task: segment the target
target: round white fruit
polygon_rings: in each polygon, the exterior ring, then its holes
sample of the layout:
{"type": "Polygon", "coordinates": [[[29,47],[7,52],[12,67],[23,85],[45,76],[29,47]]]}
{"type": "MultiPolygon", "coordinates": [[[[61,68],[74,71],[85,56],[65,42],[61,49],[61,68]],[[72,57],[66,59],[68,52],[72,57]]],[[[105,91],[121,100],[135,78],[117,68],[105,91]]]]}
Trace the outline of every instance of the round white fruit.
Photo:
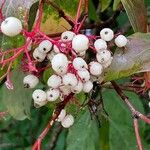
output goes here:
{"type": "Polygon", "coordinates": [[[66,31],[62,33],[61,36],[61,40],[64,42],[72,41],[73,37],[74,39],[75,33],[71,31],[66,31]]]}
{"type": "Polygon", "coordinates": [[[85,51],[89,48],[89,40],[86,36],[82,34],[79,34],[75,36],[74,37],[72,41],[72,47],[77,53],[80,52],[78,53],[85,51]]]}
{"type": "Polygon", "coordinates": [[[105,41],[111,41],[114,37],[114,32],[109,28],[105,28],[100,31],[100,35],[101,39],[103,39],[105,41]]]}
{"type": "Polygon", "coordinates": [[[101,64],[97,62],[94,61],[90,63],[89,66],[89,70],[92,75],[97,76],[101,75],[103,70],[103,68],[101,64]]]}
{"type": "Polygon", "coordinates": [[[46,54],[45,53],[41,53],[38,48],[36,48],[33,53],[33,58],[39,62],[45,61],[44,60],[46,56],[46,54]]]}
{"type": "Polygon", "coordinates": [[[89,93],[92,89],[93,88],[93,84],[90,80],[88,81],[83,84],[83,90],[85,93],[89,93]]]}
{"type": "Polygon", "coordinates": [[[113,58],[112,56],[108,61],[102,64],[102,66],[105,68],[107,68],[111,65],[113,58]]]}
{"type": "Polygon", "coordinates": [[[1,24],[1,29],[2,33],[8,36],[12,37],[18,35],[22,30],[22,24],[20,20],[14,17],[9,17],[5,19],[1,24]]]}
{"type": "Polygon", "coordinates": [[[77,73],[80,78],[82,82],[85,82],[89,80],[90,78],[90,74],[88,70],[84,69],[82,70],[78,70],[77,73]]]}
{"type": "Polygon", "coordinates": [[[35,76],[31,74],[30,74],[26,76],[25,76],[23,80],[24,87],[27,88],[35,88],[38,83],[39,83],[39,79],[35,76]]]}
{"type": "Polygon", "coordinates": [[[79,80],[76,86],[72,87],[71,90],[73,93],[80,93],[82,91],[83,87],[83,83],[79,80]]]}
{"type": "Polygon", "coordinates": [[[106,50],[102,50],[101,52],[96,54],[97,61],[102,64],[106,63],[107,62],[111,59],[111,55],[110,51],[106,50]]]}
{"type": "Polygon", "coordinates": [[[94,42],[94,46],[97,52],[100,52],[102,50],[107,49],[107,45],[106,41],[105,41],[102,39],[98,39],[94,42]]]}
{"type": "Polygon", "coordinates": [[[115,43],[118,47],[122,47],[126,46],[127,42],[128,42],[127,38],[123,35],[119,35],[119,36],[115,38],[115,43]]]}
{"type": "Polygon", "coordinates": [[[59,98],[60,94],[60,91],[58,89],[54,89],[53,88],[49,89],[46,93],[47,99],[49,101],[55,101],[59,98]]]}
{"type": "Polygon", "coordinates": [[[39,44],[39,48],[38,48],[41,53],[47,53],[51,50],[53,45],[52,44],[49,40],[45,40],[43,41],[39,44]]]}
{"type": "Polygon", "coordinates": [[[74,117],[71,115],[66,115],[65,117],[61,122],[61,124],[64,128],[68,128],[72,126],[74,122],[74,117]]]}
{"type": "Polygon", "coordinates": [[[60,122],[65,118],[66,114],[66,110],[64,109],[62,109],[57,119],[58,122],[60,122]]]}
{"type": "Polygon", "coordinates": [[[80,57],[78,57],[74,59],[73,62],[73,67],[77,70],[87,69],[88,67],[88,66],[84,59],[80,57]]]}
{"type": "Polygon", "coordinates": [[[63,85],[59,87],[60,91],[64,97],[65,96],[66,96],[70,94],[71,92],[71,88],[72,87],[63,85]]]}
{"type": "Polygon", "coordinates": [[[50,76],[50,77],[47,82],[47,85],[50,87],[54,88],[58,88],[61,84],[61,77],[57,75],[54,75],[50,76]]]}

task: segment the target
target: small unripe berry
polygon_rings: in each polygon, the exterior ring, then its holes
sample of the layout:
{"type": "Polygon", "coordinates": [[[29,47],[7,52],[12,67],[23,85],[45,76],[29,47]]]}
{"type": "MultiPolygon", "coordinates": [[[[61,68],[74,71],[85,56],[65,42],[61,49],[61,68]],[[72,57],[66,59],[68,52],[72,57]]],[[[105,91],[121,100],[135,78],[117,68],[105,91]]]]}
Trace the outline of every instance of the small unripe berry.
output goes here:
{"type": "Polygon", "coordinates": [[[61,40],[64,42],[72,41],[72,40],[75,35],[75,33],[71,31],[66,31],[62,33],[61,36],[61,40]]]}
{"type": "Polygon", "coordinates": [[[82,91],[83,87],[83,83],[79,80],[76,86],[72,87],[71,90],[73,93],[80,93],[82,91]]]}
{"type": "Polygon", "coordinates": [[[94,61],[90,63],[89,66],[89,70],[92,75],[97,76],[101,75],[101,74],[103,70],[103,68],[101,64],[97,62],[94,61]]]}
{"type": "Polygon", "coordinates": [[[35,86],[39,83],[39,79],[35,76],[31,74],[26,76],[25,76],[23,80],[24,87],[27,88],[35,88],[35,86]]]}
{"type": "Polygon", "coordinates": [[[53,58],[51,62],[53,70],[57,73],[60,74],[65,74],[67,71],[68,64],[68,60],[66,56],[67,55],[62,54],[64,53],[59,53],[57,54],[53,57],[53,58]]]}
{"type": "Polygon", "coordinates": [[[40,52],[38,48],[36,48],[33,53],[33,58],[39,62],[45,61],[44,60],[46,56],[46,54],[40,52]]]}
{"type": "Polygon", "coordinates": [[[115,38],[115,43],[118,47],[122,47],[126,46],[128,40],[127,39],[124,35],[119,35],[119,36],[115,38]]]}
{"type": "Polygon", "coordinates": [[[101,52],[96,54],[97,61],[102,64],[106,63],[106,61],[107,63],[109,59],[110,61],[111,55],[110,51],[106,50],[102,50],[101,52]]]}
{"type": "Polygon", "coordinates": [[[111,41],[114,37],[114,32],[109,28],[105,28],[101,30],[100,33],[101,39],[103,39],[105,41],[111,41]]]}
{"type": "Polygon", "coordinates": [[[84,59],[80,57],[78,57],[74,59],[73,62],[73,67],[77,70],[87,69],[88,67],[88,66],[84,59]]]}
{"type": "Polygon", "coordinates": [[[58,89],[54,89],[53,88],[49,89],[46,93],[47,99],[49,101],[55,101],[59,98],[60,94],[60,91],[58,89]]]}
{"type": "Polygon", "coordinates": [[[62,109],[57,119],[58,122],[60,122],[65,118],[66,114],[66,110],[64,109],[62,109]]]}
{"type": "Polygon", "coordinates": [[[62,79],[63,83],[63,84],[67,86],[68,84],[68,86],[72,86],[73,87],[77,85],[78,81],[75,75],[71,73],[68,73],[64,75],[62,79]]]}
{"type": "Polygon", "coordinates": [[[39,45],[38,50],[42,53],[48,53],[52,48],[52,44],[49,40],[46,40],[42,41],[39,45]]]}
{"type": "Polygon", "coordinates": [[[94,42],[94,46],[97,52],[100,52],[102,50],[107,49],[107,45],[106,41],[105,41],[102,39],[98,39],[94,42]]]}
{"type": "Polygon", "coordinates": [[[72,47],[77,53],[80,52],[86,51],[89,47],[89,40],[86,36],[82,34],[79,34],[75,36],[74,37],[72,41],[72,47]]]}
{"type": "Polygon", "coordinates": [[[80,78],[82,82],[85,82],[89,80],[90,78],[90,74],[88,70],[84,69],[82,70],[78,70],[77,73],[80,78]]]}
{"type": "Polygon", "coordinates": [[[89,93],[92,89],[93,88],[93,84],[90,80],[88,81],[83,84],[83,90],[85,93],[89,93]]]}
{"type": "Polygon", "coordinates": [[[47,85],[50,87],[54,88],[58,88],[61,84],[61,77],[57,75],[54,75],[50,76],[50,77],[47,82],[47,85]]]}
{"type": "Polygon", "coordinates": [[[20,20],[14,17],[9,17],[5,19],[1,24],[1,29],[2,33],[8,36],[12,37],[18,35],[22,30],[22,24],[20,20]]]}
{"type": "Polygon", "coordinates": [[[32,95],[33,101],[34,99],[35,106],[43,106],[47,103],[46,96],[46,92],[42,90],[38,89],[34,91],[32,95]]]}
{"type": "Polygon", "coordinates": [[[64,128],[68,128],[72,126],[74,122],[74,117],[71,115],[66,115],[65,117],[61,122],[61,124],[64,128]]]}

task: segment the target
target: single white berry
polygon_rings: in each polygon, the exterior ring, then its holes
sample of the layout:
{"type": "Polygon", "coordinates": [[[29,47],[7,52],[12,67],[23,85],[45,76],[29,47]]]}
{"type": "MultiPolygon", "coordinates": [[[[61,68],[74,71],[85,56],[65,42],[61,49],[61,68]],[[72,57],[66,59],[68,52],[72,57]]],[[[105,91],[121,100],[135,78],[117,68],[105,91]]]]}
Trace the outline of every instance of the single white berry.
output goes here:
{"type": "Polygon", "coordinates": [[[46,96],[46,92],[42,90],[38,89],[34,91],[32,95],[32,97],[34,101],[35,106],[39,107],[37,106],[43,106],[47,103],[46,96]]]}
{"type": "Polygon", "coordinates": [[[93,88],[93,84],[90,80],[88,81],[83,84],[83,90],[85,93],[89,93],[92,89],[93,88]]]}
{"type": "Polygon", "coordinates": [[[72,87],[77,85],[78,81],[75,75],[71,73],[68,73],[64,75],[62,79],[63,83],[63,84],[67,86],[68,84],[68,86],[72,86],[72,87]]]}
{"type": "Polygon", "coordinates": [[[60,52],[59,48],[55,45],[53,47],[53,51],[56,53],[60,53],[60,52]]]}
{"type": "Polygon", "coordinates": [[[76,86],[72,87],[71,86],[71,91],[74,93],[80,93],[82,91],[83,87],[83,83],[79,80],[76,86]]]}
{"type": "Polygon", "coordinates": [[[71,92],[71,88],[72,87],[63,85],[59,87],[59,89],[62,94],[66,96],[70,94],[71,92]]]}
{"type": "Polygon", "coordinates": [[[26,76],[25,76],[23,80],[24,87],[27,88],[33,88],[39,83],[39,79],[35,76],[31,74],[30,74],[26,76]]]}
{"type": "Polygon", "coordinates": [[[85,82],[89,80],[90,78],[90,74],[88,70],[84,69],[82,70],[78,70],[77,73],[80,78],[82,82],[85,82]]]}
{"type": "Polygon", "coordinates": [[[6,35],[11,37],[14,36],[18,35],[22,30],[22,24],[20,20],[14,17],[9,17],[5,19],[1,24],[1,29],[2,33],[6,35]]]}
{"type": "Polygon", "coordinates": [[[46,56],[46,54],[45,53],[41,53],[38,48],[36,48],[33,53],[33,58],[39,62],[45,61],[44,60],[46,56]]]}
{"type": "Polygon", "coordinates": [[[88,67],[88,66],[84,59],[80,57],[78,57],[74,59],[73,62],[73,67],[77,70],[87,69],[88,67]]]}
{"type": "Polygon", "coordinates": [[[119,35],[119,36],[115,38],[115,43],[118,47],[122,47],[126,46],[127,42],[128,42],[127,38],[123,35],[119,35]]]}
{"type": "Polygon", "coordinates": [[[66,56],[67,55],[62,54],[64,53],[59,53],[57,54],[53,57],[53,58],[51,62],[53,70],[57,73],[60,74],[65,74],[67,71],[68,64],[68,60],[66,56]]]}
{"type": "Polygon", "coordinates": [[[54,51],[49,51],[51,52],[47,54],[47,59],[51,61],[49,62],[51,62],[53,58],[56,54],[54,51]]]}
{"type": "Polygon", "coordinates": [[[109,28],[105,28],[100,31],[100,35],[101,39],[103,39],[105,41],[111,41],[114,37],[114,32],[109,28]]]}
{"type": "Polygon", "coordinates": [[[72,126],[74,122],[74,117],[71,115],[66,115],[65,117],[61,122],[61,124],[64,128],[68,128],[72,126]]]}
{"type": "Polygon", "coordinates": [[[105,41],[102,39],[98,39],[94,42],[94,46],[97,52],[99,52],[104,49],[107,49],[107,45],[106,41],[105,41]]]}
{"type": "Polygon", "coordinates": [[[97,61],[102,64],[106,63],[107,62],[111,59],[111,55],[110,51],[106,50],[102,50],[102,51],[96,54],[97,61]]]}
{"type": "Polygon", "coordinates": [[[102,64],[102,66],[105,68],[107,68],[111,65],[113,58],[112,56],[108,61],[102,64]]]}
{"type": "Polygon", "coordinates": [[[64,42],[72,41],[72,40],[75,35],[75,33],[71,31],[66,31],[62,33],[61,36],[61,40],[64,42]]]}
{"type": "Polygon", "coordinates": [[[60,91],[57,89],[50,88],[46,93],[47,99],[49,101],[55,101],[59,98],[60,94],[60,91]]]}
{"type": "Polygon", "coordinates": [[[74,37],[72,41],[72,47],[77,53],[80,52],[86,51],[89,47],[89,40],[86,36],[82,34],[79,34],[75,36],[74,37]]]}
{"type": "Polygon", "coordinates": [[[94,61],[90,63],[89,66],[89,70],[92,75],[97,76],[101,75],[103,70],[103,68],[101,64],[97,62],[94,61]]]}
{"type": "Polygon", "coordinates": [[[62,109],[57,119],[58,122],[60,122],[65,118],[66,114],[66,110],[64,109],[62,109]]]}
{"type": "Polygon", "coordinates": [[[43,41],[39,44],[39,48],[38,48],[41,53],[47,53],[51,50],[53,45],[52,44],[49,40],[45,40],[43,41]]]}
{"type": "Polygon", "coordinates": [[[47,85],[50,87],[54,88],[58,88],[61,84],[61,77],[57,75],[54,75],[50,76],[50,77],[47,82],[47,85]]]}

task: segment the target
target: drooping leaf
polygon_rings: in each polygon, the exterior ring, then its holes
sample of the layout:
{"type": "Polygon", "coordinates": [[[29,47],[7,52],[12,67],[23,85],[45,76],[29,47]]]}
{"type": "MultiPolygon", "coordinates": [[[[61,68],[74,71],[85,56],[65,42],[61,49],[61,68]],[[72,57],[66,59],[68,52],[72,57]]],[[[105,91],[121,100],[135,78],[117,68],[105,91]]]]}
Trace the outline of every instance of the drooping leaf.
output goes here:
{"type": "Polygon", "coordinates": [[[144,0],[121,0],[122,3],[126,11],[131,24],[133,28],[134,32],[147,32],[147,17],[146,10],[144,2],[144,0]]]}
{"type": "MultiPolygon", "coordinates": [[[[126,77],[139,72],[143,72],[145,71],[144,66],[146,66],[149,64],[150,60],[150,41],[149,43],[150,37],[150,33],[136,33],[128,37],[128,43],[125,50],[118,48],[115,53],[113,57],[114,58],[110,67],[106,70],[105,75],[105,81],[108,81],[118,79],[124,77],[126,77]]],[[[150,71],[150,66],[149,69],[150,71]]]]}
{"type": "Polygon", "coordinates": [[[102,12],[108,8],[111,2],[111,0],[102,0],[100,1],[101,3],[101,12],[102,12]]]}
{"type": "Polygon", "coordinates": [[[114,12],[115,11],[120,3],[122,1],[120,0],[114,0],[113,7],[114,12]]]}
{"type": "Polygon", "coordinates": [[[23,86],[23,77],[25,76],[22,72],[18,70],[14,70],[12,73],[11,80],[13,81],[14,85],[14,89],[12,90],[8,90],[4,84],[1,90],[2,100],[2,101],[4,104],[10,115],[14,117],[15,119],[20,120],[24,120],[26,118],[30,118],[30,110],[32,95],[32,90],[30,89],[25,89],[23,86]]]}
{"type": "Polygon", "coordinates": [[[86,110],[85,112],[80,114],[75,121],[74,125],[69,129],[69,132],[67,138],[67,144],[66,149],[69,150],[78,150],[76,149],[85,150],[94,150],[99,149],[99,132],[97,124],[95,120],[91,120],[90,114],[89,111],[86,110]]]}
{"type": "MultiPolygon", "coordinates": [[[[135,136],[133,125],[133,120],[131,116],[131,114],[129,110],[124,103],[113,90],[107,90],[103,92],[104,104],[105,108],[109,115],[108,117],[109,121],[109,133],[110,149],[113,150],[119,150],[117,149],[126,150],[137,150],[137,145],[136,141],[135,136]]],[[[126,95],[130,98],[131,102],[135,107],[138,110],[143,113],[144,113],[144,110],[143,105],[138,96],[135,94],[131,92],[126,92],[126,95]]],[[[139,128],[141,137],[143,140],[143,134],[145,127],[145,123],[143,122],[139,122],[139,128]]],[[[144,145],[144,148],[147,148],[148,146],[149,145],[144,145]]]]}

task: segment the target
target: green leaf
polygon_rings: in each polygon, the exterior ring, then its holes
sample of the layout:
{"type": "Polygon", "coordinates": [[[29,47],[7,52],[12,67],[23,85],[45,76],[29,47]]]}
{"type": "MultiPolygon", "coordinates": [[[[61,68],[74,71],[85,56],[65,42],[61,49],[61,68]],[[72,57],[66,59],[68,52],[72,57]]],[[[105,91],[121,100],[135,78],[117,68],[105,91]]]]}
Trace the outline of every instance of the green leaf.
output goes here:
{"type": "Polygon", "coordinates": [[[91,118],[90,114],[88,110],[87,110],[83,112],[85,113],[80,113],[80,114],[75,121],[74,125],[69,129],[69,132],[67,138],[67,143],[66,150],[94,150],[99,149],[99,130],[97,125],[96,120],[91,120],[91,118]]]}
{"type": "MultiPolygon", "coordinates": [[[[150,63],[150,41],[149,43],[150,37],[150,33],[136,33],[128,37],[128,43],[125,49],[126,50],[124,50],[120,48],[117,49],[113,57],[113,60],[111,66],[106,70],[105,75],[105,81],[109,81],[118,79],[123,77],[127,77],[133,74],[140,72],[145,72],[145,66],[150,63]]],[[[149,70],[150,72],[150,67],[149,70]]]]}
{"type": "Polygon", "coordinates": [[[111,0],[102,0],[100,1],[101,3],[101,12],[105,11],[109,6],[111,2],[111,0]]]}
{"type": "Polygon", "coordinates": [[[89,9],[88,13],[90,14],[88,15],[91,20],[96,21],[97,20],[97,16],[96,9],[94,5],[92,0],[89,0],[89,6],[88,4],[89,9]]]}
{"type": "Polygon", "coordinates": [[[116,10],[117,10],[118,5],[120,4],[121,0],[114,0],[113,7],[114,12],[116,10]]]}
{"type": "Polygon", "coordinates": [[[125,9],[131,24],[133,28],[134,32],[147,32],[147,17],[146,10],[144,2],[144,0],[121,0],[122,3],[125,9]]]}
{"type": "Polygon", "coordinates": [[[25,76],[22,72],[18,70],[14,70],[12,73],[11,79],[14,83],[14,89],[12,90],[8,90],[4,84],[1,90],[2,100],[6,108],[10,114],[12,116],[16,119],[19,120],[23,120],[27,118],[30,118],[30,109],[32,97],[32,90],[30,89],[25,89],[23,86],[23,77],[25,76]]]}
{"type": "MultiPolygon", "coordinates": [[[[104,102],[105,108],[109,115],[108,117],[109,121],[109,133],[110,149],[113,150],[120,150],[118,149],[125,150],[137,150],[137,145],[136,141],[135,136],[133,125],[133,120],[131,116],[131,114],[129,110],[122,100],[119,98],[115,91],[111,90],[105,90],[103,93],[104,102]]],[[[131,102],[135,107],[138,110],[143,113],[144,113],[144,109],[142,103],[137,95],[132,92],[126,92],[126,95],[130,98],[131,102]]],[[[143,134],[145,127],[145,123],[143,122],[139,122],[139,128],[141,136],[142,140],[143,138],[143,134]]]]}

